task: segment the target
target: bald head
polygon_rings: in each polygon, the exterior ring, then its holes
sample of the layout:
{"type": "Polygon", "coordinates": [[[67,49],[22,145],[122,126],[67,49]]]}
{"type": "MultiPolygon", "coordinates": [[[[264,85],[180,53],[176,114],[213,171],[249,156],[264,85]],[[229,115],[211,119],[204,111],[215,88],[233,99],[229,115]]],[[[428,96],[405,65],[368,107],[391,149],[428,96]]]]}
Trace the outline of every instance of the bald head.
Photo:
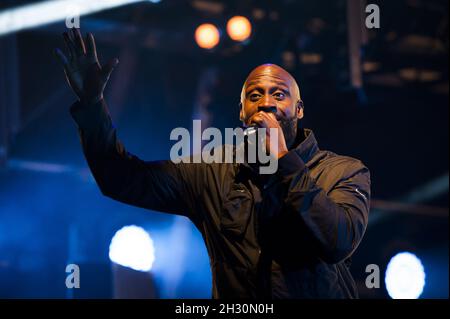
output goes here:
{"type": "Polygon", "coordinates": [[[241,103],[244,101],[247,88],[261,80],[266,79],[278,84],[282,83],[287,86],[292,96],[295,101],[301,101],[300,91],[298,85],[296,81],[291,74],[284,69],[277,65],[273,64],[264,64],[257,67],[251,71],[246,80],[243,86],[241,93],[241,103]]]}

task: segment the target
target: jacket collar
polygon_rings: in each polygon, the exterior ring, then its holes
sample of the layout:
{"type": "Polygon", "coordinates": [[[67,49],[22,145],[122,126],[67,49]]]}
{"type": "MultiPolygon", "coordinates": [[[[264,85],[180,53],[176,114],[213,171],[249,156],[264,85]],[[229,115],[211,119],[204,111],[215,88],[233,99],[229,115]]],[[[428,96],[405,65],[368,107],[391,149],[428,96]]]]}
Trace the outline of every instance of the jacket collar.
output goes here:
{"type": "Polygon", "coordinates": [[[299,128],[297,133],[298,137],[297,139],[298,143],[292,150],[296,152],[301,158],[305,164],[309,162],[317,153],[319,151],[319,147],[317,141],[313,132],[311,129],[303,129],[299,128]]]}

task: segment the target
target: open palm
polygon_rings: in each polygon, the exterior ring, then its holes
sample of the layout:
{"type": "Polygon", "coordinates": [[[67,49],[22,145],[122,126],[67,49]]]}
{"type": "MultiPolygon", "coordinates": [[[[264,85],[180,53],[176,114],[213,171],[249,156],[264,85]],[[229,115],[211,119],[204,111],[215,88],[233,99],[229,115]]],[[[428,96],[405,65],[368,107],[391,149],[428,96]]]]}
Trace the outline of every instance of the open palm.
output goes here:
{"type": "Polygon", "coordinates": [[[68,53],[68,58],[60,49],[56,49],[55,53],[63,65],[67,81],[80,100],[88,104],[97,102],[103,98],[103,92],[110,76],[114,68],[118,63],[118,59],[113,59],[101,67],[98,60],[94,36],[89,32],[86,37],[86,41],[84,41],[79,30],[74,28],[63,34],[68,53]]]}

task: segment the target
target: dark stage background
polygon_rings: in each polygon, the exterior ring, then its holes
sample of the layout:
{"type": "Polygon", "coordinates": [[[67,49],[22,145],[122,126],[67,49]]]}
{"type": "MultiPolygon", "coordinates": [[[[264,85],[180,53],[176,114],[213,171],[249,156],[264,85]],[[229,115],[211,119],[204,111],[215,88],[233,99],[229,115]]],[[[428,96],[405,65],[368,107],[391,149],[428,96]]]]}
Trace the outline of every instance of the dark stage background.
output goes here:
{"type": "MultiPolygon", "coordinates": [[[[297,78],[305,105],[304,126],[314,130],[321,148],[361,159],[371,170],[373,199],[369,225],[364,239],[354,256],[351,270],[358,284],[361,298],[390,298],[384,280],[388,262],[398,252],[411,252],[421,260],[426,276],[421,298],[448,298],[448,142],[448,44],[448,0],[338,1],[256,1],[162,0],[142,1],[81,16],[81,31],[95,34],[101,62],[117,56],[121,60],[106,89],[106,97],[120,138],[131,152],[146,160],[168,159],[172,144],[168,136],[174,127],[192,128],[192,119],[202,119],[205,126],[238,127],[239,97],[242,84],[249,71],[261,63],[270,62],[283,66],[297,78]],[[209,51],[198,47],[194,38],[195,27],[206,22],[216,24],[221,34],[219,45],[209,51]],[[252,35],[244,42],[234,42],[227,36],[226,23],[234,15],[245,15],[252,23],[252,35]],[[365,5],[376,3],[380,9],[380,29],[369,29],[357,22],[366,18],[365,5]],[[380,289],[368,289],[365,284],[368,264],[377,264],[380,269],[380,289]]],[[[117,298],[130,296],[162,298],[209,298],[211,294],[211,276],[208,257],[200,234],[187,219],[127,206],[102,196],[90,174],[81,151],[75,125],[67,111],[76,98],[65,83],[63,71],[51,52],[56,47],[64,48],[61,33],[65,31],[65,22],[60,21],[0,35],[0,298],[117,298]],[[155,261],[150,272],[141,272],[113,264],[109,257],[109,246],[115,233],[126,225],[137,225],[146,230],[153,240],[155,261]],[[80,289],[66,289],[66,264],[80,265],[80,289]],[[124,291],[121,280],[135,285],[124,291]]],[[[10,1],[0,0],[0,22],[9,11],[23,5],[43,4],[49,1],[10,1]]]]}

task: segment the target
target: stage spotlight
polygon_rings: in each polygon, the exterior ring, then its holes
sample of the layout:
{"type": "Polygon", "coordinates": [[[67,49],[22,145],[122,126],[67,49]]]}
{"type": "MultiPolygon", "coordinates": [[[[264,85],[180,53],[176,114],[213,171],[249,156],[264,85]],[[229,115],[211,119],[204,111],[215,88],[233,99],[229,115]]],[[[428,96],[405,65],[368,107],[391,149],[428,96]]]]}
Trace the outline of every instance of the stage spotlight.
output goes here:
{"type": "Polygon", "coordinates": [[[419,258],[417,258],[414,254],[407,252],[401,252],[393,257],[388,264],[385,276],[385,282],[387,290],[391,298],[396,299],[417,299],[421,294],[425,285],[425,275],[424,268],[419,258]]]}
{"type": "Polygon", "coordinates": [[[203,24],[199,26],[198,26],[195,32],[195,39],[199,47],[206,49],[211,49],[215,47],[219,42],[220,38],[220,34],[218,29],[212,24],[203,24]]]}
{"type": "Polygon", "coordinates": [[[109,257],[111,261],[122,266],[130,268],[139,271],[150,271],[152,267],[155,258],[153,241],[149,235],[143,228],[134,225],[130,226],[126,226],[116,232],[110,243],[109,252],[109,257]]]}
{"type": "Polygon", "coordinates": [[[7,9],[0,12],[0,36],[7,34],[64,20],[75,15],[80,16],[125,5],[137,3],[144,0],[105,0],[101,1],[83,0],[49,0],[36,3],[16,7],[18,8],[7,9]]]}
{"type": "Polygon", "coordinates": [[[252,29],[250,21],[245,17],[241,16],[234,16],[228,21],[227,26],[227,32],[231,39],[235,40],[236,41],[244,41],[248,39],[251,33],[252,29]]]}

